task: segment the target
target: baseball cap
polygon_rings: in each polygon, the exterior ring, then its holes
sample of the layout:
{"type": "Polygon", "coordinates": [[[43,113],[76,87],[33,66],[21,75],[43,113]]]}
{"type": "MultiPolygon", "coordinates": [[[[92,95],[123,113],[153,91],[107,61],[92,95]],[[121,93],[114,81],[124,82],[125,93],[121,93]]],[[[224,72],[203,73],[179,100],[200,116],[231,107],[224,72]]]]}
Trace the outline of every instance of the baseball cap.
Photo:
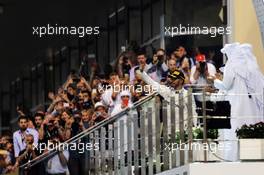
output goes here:
{"type": "Polygon", "coordinates": [[[171,72],[169,72],[168,77],[175,80],[178,79],[186,80],[185,79],[185,77],[183,73],[179,70],[175,70],[171,72]]]}

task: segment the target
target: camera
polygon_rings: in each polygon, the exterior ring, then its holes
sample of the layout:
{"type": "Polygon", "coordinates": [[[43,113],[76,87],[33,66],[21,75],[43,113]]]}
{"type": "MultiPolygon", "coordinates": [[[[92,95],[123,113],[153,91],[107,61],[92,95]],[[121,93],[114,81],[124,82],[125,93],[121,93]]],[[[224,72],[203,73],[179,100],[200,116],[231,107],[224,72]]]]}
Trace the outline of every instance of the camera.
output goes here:
{"type": "Polygon", "coordinates": [[[203,74],[204,74],[206,70],[206,65],[207,67],[206,62],[199,62],[200,66],[200,73],[203,74]]]}
{"type": "Polygon", "coordinates": [[[128,62],[128,57],[124,56],[123,58],[123,62],[122,66],[124,74],[129,74],[129,69],[130,71],[131,67],[128,62]]]}

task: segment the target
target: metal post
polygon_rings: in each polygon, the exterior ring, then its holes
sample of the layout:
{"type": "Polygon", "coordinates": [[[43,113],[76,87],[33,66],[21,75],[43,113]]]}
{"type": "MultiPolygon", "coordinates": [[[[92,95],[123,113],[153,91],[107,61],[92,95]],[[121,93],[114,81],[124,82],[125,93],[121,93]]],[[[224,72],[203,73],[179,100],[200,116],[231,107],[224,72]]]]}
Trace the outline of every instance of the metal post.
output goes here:
{"type": "Polygon", "coordinates": [[[131,114],[130,112],[127,120],[127,172],[128,170],[127,174],[130,175],[132,175],[132,125],[131,127],[132,121],[131,121],[132,119],[131,114]]]}
{"type": "MultiPolygon", "coordinates": [[[[89,164],[90,162],[89,168],[90,174],[95,174],[94,171],[95,171],[94,167],[95,169],[95,153],[94,155],[95,150],[93,149],[89,150],[90,152],[90,159],[89,164]]],[[[94,145],[95,144],[94,139],[94,133],[90,133],[92,134],[89,134],[90,142],[91,143],[94,145]]]]}
{"type": "Polygon", "coordinates": [[[188,90],[188,139],[189,141],[188,145],[189,143],[188,158],[188,162],[191,163],[193,162],[193,152],[192,148],[193,136],[192,132],[193,120],[193,114],[192,107],[193,105],[192,96],[193,98],[192,94],[192,90],[190,87],[188,90]]]}
{"type": "MultiPolygon", "coordinates": [[[[183,92],[180,92],[178,97],[179,99],[178,98],[179,104],[179,122],[180,138],[180,146],[185,143],[185,139],[184,126],[184,103],[183,92]]],[[[180,149],[180,166],[184,165],[185,161],[184,152],[185,154],[184,150],[180,149]]]]}
{"type": "Polygon", "coordinates": [[[149,175],[153,175],[154,174],[153,171],[153,136],[152,121],[153,120],[152,117],[152,110],[153,112],[152,108],[149,107],[147,112],[148,126],[148,154],[149,152],[148,161],[148,173],[149,175]]]}
{"type": "MultiPolygon", "coordinates": [[[[203,117],[203,143],[206,144],[207,142],[207,131],[206,116],[206,99],[205,88],[203,88],[202,97],[202,101],[203,99],[202,103],[203,117]]],[[[207,162],[207,151],[208,150],[204,149],[204,161],[207,162]]]]}
{"type": "Polygon", "coordinates": [[[141,175],[146,175],[146,160],[145,149],[146,151],[145,146],[145,114],[143,110],[141,110],[140,113],[140,152],[141,158],[140,162],[141,168],[141,175]]]}
{"type": "Polygon", "coordinates": [[[125,145],[124,138],[125,140],[124,135],[124,123],[125,123],[123,119],[121,119],[119,123],[120,133],[120,146],[119,144],[120,148],[120,170],[121,174],[125,174],[125,153],[124,149],[125,147],[124,143],[125,145]]]}
{"type": "Polygon", "coordinates": [[[169,168],[169,151],[171,151],[164,146],[169,144],[168,131],[168,126],[167,109],[167,102],[163,101],[162,104],[162,114],[163,130],[163,134],[162,145],[162,149],[164,149],[163,152],[163,170],[168,170],[169,168]]]}
{"type": "Polygon", "coordinates": [[[100,132],[100,151],[101,163],[100,170],[101,168],[101,172],[103,175],[106,171],[105,166],[105,150],[106,146],[105,144],[106,138],[105,140],[106,132],[105,127],[101,127],[100,132]]]}
{"type": "MultiPolygon", "coordinates": [[[[161,128],[160,121],[160,107],[161,103],[159,102],[155,109],[156,109],[155,114],[155,123],[156,139],[156,158],[155,156],[156,162],[155,166],[156,168],[156,173],[157,173],[161,172],[161,157],[160,159],[161,155],[160,156],[161,148],[161,139],[160,141],[161,135],[161,130],[160,126],[161,128]]],[[[154,99],[157,100],[157,99],[158,98],[154,99]]]]}
{"type": "Polygon", "coordinates": [[[120,173],[118,173],[119,171],[119,156],[118,141],[118,124],[116,121],[114,124],[114,174],[116,175],[120,173]]]}
{"type": "MultiPolygon", "coordinates": [[[[175,122],[176,124],[175,117],[175,97],[171,97],[170,102],[170,109],[171,125],[171,140],[172,144],[175,144],[176,142],[176,132],[175,134],[176,129],[175,122]]],[[[176,151],[173,151],[171,156],[173,157],[171,159],[172,163],[172,168],[175,168],[176,166],[176,151]]]]}
{"type": "MultiPolygon", "coordinates": [[[[100,157],[101,159],[100,155],[99,150],[95,150],[95,174],[98,175],[100,174],[100,157]]],[[[99,131],[97,130],[93,133],[95,133],[95,143],[98,144],[99,142],[99,131]]],[[[101,149],[100,147],[99,149],[101,149]]]]}
{"type": "Polygon", "coordinates": [[[107,164],[108,169],[108,171],[107,169],[109,175],[112,175],[113,165],[113,158],[112,160],[113,156],[113,126],[114,125],[110,124],[108,126],[108,153],[109,151],[108,158],[108,166],[107,164]]]}
{"type": "Polygon", "coordinates": [[[134,114],[133,117],[134,134],[134,159],[135,175],[139,175],[140,174],[139,171],[139,160],[138,145],[139,145],[138,138],[138,129],[139,131],[138,124],[138,115],[136,114],[134,114]]]}

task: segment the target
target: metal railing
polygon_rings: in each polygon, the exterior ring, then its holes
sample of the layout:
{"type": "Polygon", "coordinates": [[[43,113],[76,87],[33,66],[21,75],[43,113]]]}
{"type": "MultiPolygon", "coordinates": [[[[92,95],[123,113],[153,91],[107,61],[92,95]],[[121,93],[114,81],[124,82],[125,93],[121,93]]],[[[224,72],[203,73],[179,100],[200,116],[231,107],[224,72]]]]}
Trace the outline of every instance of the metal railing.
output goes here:
{"type": "MultiPolygon", "coordinates": [[[[67,144],[79,142],[82,138],[87,137],[89,141],[92,145],[98,144],[98,149],[89,149],[85,159],[85,166],[89,167],[86,173],[93,174],[143,174],[155,174],[190,163],[198,161],[208,162],[209,161],[227,161],[223,157],[212,150],[209,143],[217,143],[227,141],[215,138],[214,140],[207,138],[207,120],[214,118],[225,119],[231,116],[208,116],[207,111],[212,110],[207,108],[206,98],[207,94],[204,89],[202,93],[193,93],[190,87],[187,93],[181,93],[173,95],[170,99],[163,99],[156,93],[151,94],[134,103],[131,108],[127,108],[115,115],[110,117],[80,133],[63,143],[61,147],[67,144]],[[193,138],[193,128],[199,126],[204,133],[201,139],[193,138]],[[202,95],[202,102],[201,110],[194,105],[194,95],[202,95]],[[209,145],[209,149],[204,149],[203,144],[209,145]],[[195,114],[198,109],[202,111],[200,115],[195,114]],[[183,146],[188,149],[180,149],[183,146]],[[202,147],[201,149],[197,149],[197,146],[202,147]]],[[[21,166],[22,169],[33,166],[50,158],[58,152],[57,150],[52,150],[21,166]]]]}

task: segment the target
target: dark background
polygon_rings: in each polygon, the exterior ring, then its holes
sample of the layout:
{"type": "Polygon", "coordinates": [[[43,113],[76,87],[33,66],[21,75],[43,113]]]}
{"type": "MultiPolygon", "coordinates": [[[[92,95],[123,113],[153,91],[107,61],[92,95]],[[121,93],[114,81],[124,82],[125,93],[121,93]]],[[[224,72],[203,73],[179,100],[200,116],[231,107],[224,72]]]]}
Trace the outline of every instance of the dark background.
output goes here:
{"type": "Polygon", "coordinates": [[[75,0],[49,0],[43,1],[29,0],[25,1],[17,0],[4,0],[0,2],[2,5],[3,3],[4,11],[0,16],[0,57],[1,61],[0,68],[0,75],[1,83],[5,88],[9,86],[9,81],[13,80],[24,71],[29,69],[43,59],[43,56],[48,48],[59,48],[65,45],[74,45],[76,41],[68,36],[67,37],[59,36],[46,36],[41,38],[32,35],[33,30],[32,26],[40,26],[50,24],[54,24],[70,26],[85,26],[102,25],[105,21],[108,12],[114,9],[116,1],[102,0],[91,1],[75,0]]]}

